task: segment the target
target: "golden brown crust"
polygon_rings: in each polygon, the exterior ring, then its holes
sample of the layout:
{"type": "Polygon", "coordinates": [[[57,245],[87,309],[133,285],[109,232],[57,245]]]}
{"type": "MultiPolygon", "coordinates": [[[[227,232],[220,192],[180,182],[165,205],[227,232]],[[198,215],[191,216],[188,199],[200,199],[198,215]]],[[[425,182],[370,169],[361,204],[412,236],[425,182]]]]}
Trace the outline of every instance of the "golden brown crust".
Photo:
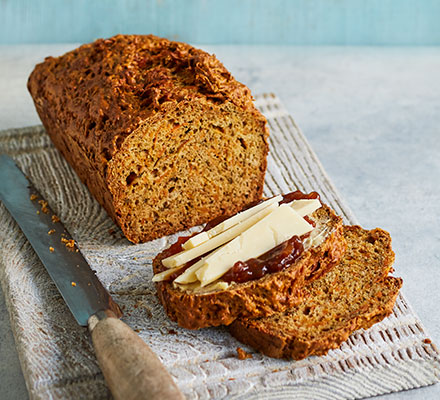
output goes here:
{"type": "MultiPolygon", "coordinates": [[[[342,232],[342,219],[336,215],[329,207],[325,206],[319,211],[321,216],[330,218],[329,224],[332,228],[332,232],[322,244],[305,252],[295,264],[283,271],[267,275],[260,279],[232,286],[226,290],[203,294],[188,293],[176,288],[169,282],[157,282],[156,286],[159,299],[170,319],[176,322],[182,327],[190,329],[197,329],[211,326],[228,325],[238,318],[254,318],[271,315],[294,305],[300,301],[302,296],[301,290],[305,281],[312,281],[328,271],[339,262],[345,250],[345,243],[342,232]]],[[[163,252],[153,260],[153,267],[155,274],[163,269],[161,263],[163,252]]]]}
{"type": "MultiPolygon", "coordinates": [[[[58,58],[49,57],[35,68],[28,81],[28,87],[40,117],[51,139],[95,197],[133,242],[146,241],[208,220],[227,211],[234,212],[235,205],[242,206],[250,201],[261,198],[268,147],[268,132],[265,119],[254,107],[249,89],[237,81],[214,56],[183,43],[174,42],[151,35],[118,35],[111,38],[84,45],[58,58]],[[221,167],[222,159],[215,161],[213,153],[199,161],[214,164],[211,180],[217,183],[209,185],[204,181],[191,179],[195,187],[191,189],[197,198],[214,198],[229,186],[249,184],[249,189],[238,194],[238,199],[228,199],[222,196],[211,204],[199,204],[195,211],[164,206],[158,211],[143,192],[143,199],[134,199],[129,188],[133,174],[141,172],[154,175],[154,185],[160,189],[165,177],[153,173],[156,164],[162,157],[163,149],[152,146],[147,165],[140,154],[145,143],[163,143],[164,150],[171,147],[174,138],[184,157],[189,157],[184,146],[192,138],[199,147],[199,152],[224,151],[219,145],[217,149],[201,144],[204,139],[202,132],[207,132],[226,146],[232,146],[220,134],[231,140],[232,132],[238,132],[233,145],[239,148],[230,160],[224,159],[225,163],[230,162],[243,172],[237,182],[220,182],[220,177],[227,181],[233,178],[226,165],[221,167]],[[134,136],[138,138],[136,154],[125,153],[127,148],[126,140],[134,136]],[[171,214],[170,223],[160,222],[155,228],[155,211],[160,215],[171,214]],[[196,122],[190,116],[194,107],[198,113],[200,132],[195,130],[196,122]],[[211,113],[221,121],[213,126],[203,115],[211,113]],[[147,211],[138,210],[142,205],[134,204],[136,200],[150,207],[147,211]],[[128,154],[134,159],[126,172],[128,154]],[[164,122],[174,126],[161,132],[164,122]],[[171,128],[176,128],[180,135],[174,137],[171,128]],[[178,222],[177,214],[180,214],[182,222],[178,222]],[[152,131],[158,132],[153,138],[152,131]]],[[[166,190],[161,190],[155,197],[169,196],[166,190]]],[[[181,171],[171,179],[182,178],[186,172],[181,171]]],[[[205,174],[209,179],[211,170],[205,166],[205,174]]],[[[172,176],[172,169],[169,165],[166,173],[172,176]]]]}
{"type": "Polygon", "coordinates": [[[298,360],[306,358],[312,355],[318,356],[327,354],[329,350],[338,348],[355,331],[362,328],[367,329],[376,323],[381,321],[392,313],[393,307],[402,284],[402,278],[386,277],[383,282],[383,287],[389,291],[390,295],[385,303],[381,304],[371,304],[369,311],[362,314],[354,316],[346,321],[344,325],[325,333],[315,340],[307,340],[307,338],[299,336],[291,336],[287,339],[277,334],[271,329],[262,329],[261,325],[255,326],[251,320],[243,320],[237,321],[228,327],[230,333],[236,338],[242,342],[258,350],[268,356],[275,358],[284,358],[298,360]]]}
{"type": "Polygon", "coordinates": [[[390,315],[402,283],[402,279],[386,276],[390,271],[394,256],[391,246],[391,240],[388,233],[380,229],[369,231],[362,230],[359,226],[345,227],[345,235],[348,247],[345,255],[340,264],[326,275],[310,284],[305,290],[309,295],[303,303],[283,313],[275,314],[268,318],[236,320],[229,328],[230,333],[239,340],[253,347],[266,355],[277,358],[290,358],[298,360],[314,355],[324,355],[331,349],[337,348],[356,330],[362,328],[366,329],[390,315]]]}

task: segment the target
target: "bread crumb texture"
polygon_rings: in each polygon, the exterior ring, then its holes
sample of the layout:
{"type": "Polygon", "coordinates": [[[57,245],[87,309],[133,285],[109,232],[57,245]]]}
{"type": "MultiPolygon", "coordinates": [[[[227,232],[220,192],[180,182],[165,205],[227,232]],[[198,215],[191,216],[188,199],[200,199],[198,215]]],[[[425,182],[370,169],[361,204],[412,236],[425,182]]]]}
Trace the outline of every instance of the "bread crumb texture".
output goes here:
{"type": "Polygon", "coordinates": [[[254,107],[249,89],[235,80],[222,64],[214,56],[183,43],[174,42],[150,35],[119,35],[105,40],[101,39],[81,47],[57,58],[49,57],[35,68],[28,81],[28,87],[40,117],[51,139],[95,197],[119,225],[128,239],[136,243],[146,241],[206,222],[222,214],[232,214],[248,203],[261,198],[268,150],[268,132],[265,118],[254,107]]]}
{"type": "Polygon", "coordinates": [[[394,256],[391,246],[391,239],[388,233],[380,229],[368,231],[356,226],[345,227],[344,234],[347,244],[347,250],[341,262],[329,272],[305,287],[306,297],[302,303],[284,312],[275,314],[266,318],[237,320],[228,329],[239,340],[272,357],[302,359],[311,355],[324,355],[331,349],[336,348],[354,331],[361,328],[366,329],[391,314],[402,280],[387,275],[392,271],[394,256]]]}

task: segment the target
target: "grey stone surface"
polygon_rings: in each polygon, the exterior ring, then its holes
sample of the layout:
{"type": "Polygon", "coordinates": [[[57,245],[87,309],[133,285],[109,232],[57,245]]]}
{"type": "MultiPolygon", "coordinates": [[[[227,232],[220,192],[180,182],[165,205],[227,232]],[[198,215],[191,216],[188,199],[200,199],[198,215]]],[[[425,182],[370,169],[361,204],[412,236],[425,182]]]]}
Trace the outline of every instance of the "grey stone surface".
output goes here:
{"type": "MultiPolygon", "coordinates": [[[[207,50],[215,53],[239,80],[243,81],[256,93],[272,91],[278,95],[307,137],[333,181],[358,219],[367,228],[379,226],[391,232],[396,253],[396,274],[404,279],[403,292],[423,322],[435,343],[440,344],[440,292],[438,288],[440,280],[440,234],[438,230],[440,210],[440,48],[322,48],[239,46],[204,46],[207,50]]],[[[0,129],[38,124],[39,120],[25,86],[27,77],[34,64],[48,55],[61,54],[74,45],[0,46],[0,129]]],[[[5,398],[23,398],[26,394],[23,379],[17,368],[18,363],[4,306],[0,302],[0,387],[5,398]]],[[[388,396],[384,398],[429,399],[440,398],[440,384],[429,387],[388,396]]]]}

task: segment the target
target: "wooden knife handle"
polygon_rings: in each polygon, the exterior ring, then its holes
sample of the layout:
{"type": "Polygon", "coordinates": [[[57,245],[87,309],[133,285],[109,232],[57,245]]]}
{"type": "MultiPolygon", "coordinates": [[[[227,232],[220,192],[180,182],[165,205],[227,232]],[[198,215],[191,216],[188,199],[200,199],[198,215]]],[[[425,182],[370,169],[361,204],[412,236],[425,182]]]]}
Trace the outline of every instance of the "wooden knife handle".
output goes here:
{"type": "Polygon", "coordinates": [[[185,399],[172,378],[159,359],[147,345],[131,328],[121,321],[110,311],[93,314],[89,320],[89,328],[97,358],[103,374],[113,396],[116,400],[147,399],[185,399]]]}

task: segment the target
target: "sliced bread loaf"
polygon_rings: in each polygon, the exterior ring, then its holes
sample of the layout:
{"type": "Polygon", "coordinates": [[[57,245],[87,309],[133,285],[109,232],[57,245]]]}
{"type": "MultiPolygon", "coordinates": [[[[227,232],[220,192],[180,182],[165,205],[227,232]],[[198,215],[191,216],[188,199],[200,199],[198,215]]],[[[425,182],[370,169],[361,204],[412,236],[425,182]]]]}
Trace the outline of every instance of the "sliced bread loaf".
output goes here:
{"type": "Polygon", "coordinates": [[[344,233],[347,243],[347,250],[341,262],[327,274],[311,283],[305,288],[306,298],[301,304],[283,312],[265,318],[236,320],[229,328],[232,335],[242,342],[271,357],[301,359],[313,355],[322,355],[327,353],[329,349],[337,348],[354,331],[361,328],[365,329],[380,321],[391,313],[399,290],[402,284],[402,279],[386,276],[391,272],[394,255],[391,246],[391,239],[388,233],[380,229],[368,231],[356,226],[344,227],[344,233]]]}
{"type": "MultiPolygon", "coordinates": [[[[301,297],[301,290],[306,282],[312,281],[328,271],[339,262],[345,250],[345,241],[343,237],[342,220],[328,207],[324,205],[308,217],[317,224],[313,232],[317,240],[312,241],[309,248],[305,249],[299,257],[293,264],[278,272],[269,273],[258,279],[240,283],[231,282],[230,284],[215,282],[205,288],[194,290],[176,285],[171,281],[156,282],[158,296],[169,318],[185,328],[192,329],[197,329],[211,326],[228,325],[238,318],[255,318],[270,315],[275,312],[282,311],[300,301],[301,297]]],[[[153,262],[154,273],[159,273],[166,270],[161,261],[168,255],[166,250],[157,256],[153,262]]]]}
{"type": "Polygon", "coordinates": [[[236,81],[216,57],[187,44],[171,41],[150,35],[119,35],[106,40],[100,39],[56,58],[49,57],[42,63],[37,65],[29,78],[28,87],[41,120],[53,142],[96,198],[120,227],[128,239],[136,243],[146,241],[206,222],[219,215],[234,213],[250,202],[259,200],[262,194],[268,148],[268,131],[265,118],[254,106],[249,88],[236,81]]]}

